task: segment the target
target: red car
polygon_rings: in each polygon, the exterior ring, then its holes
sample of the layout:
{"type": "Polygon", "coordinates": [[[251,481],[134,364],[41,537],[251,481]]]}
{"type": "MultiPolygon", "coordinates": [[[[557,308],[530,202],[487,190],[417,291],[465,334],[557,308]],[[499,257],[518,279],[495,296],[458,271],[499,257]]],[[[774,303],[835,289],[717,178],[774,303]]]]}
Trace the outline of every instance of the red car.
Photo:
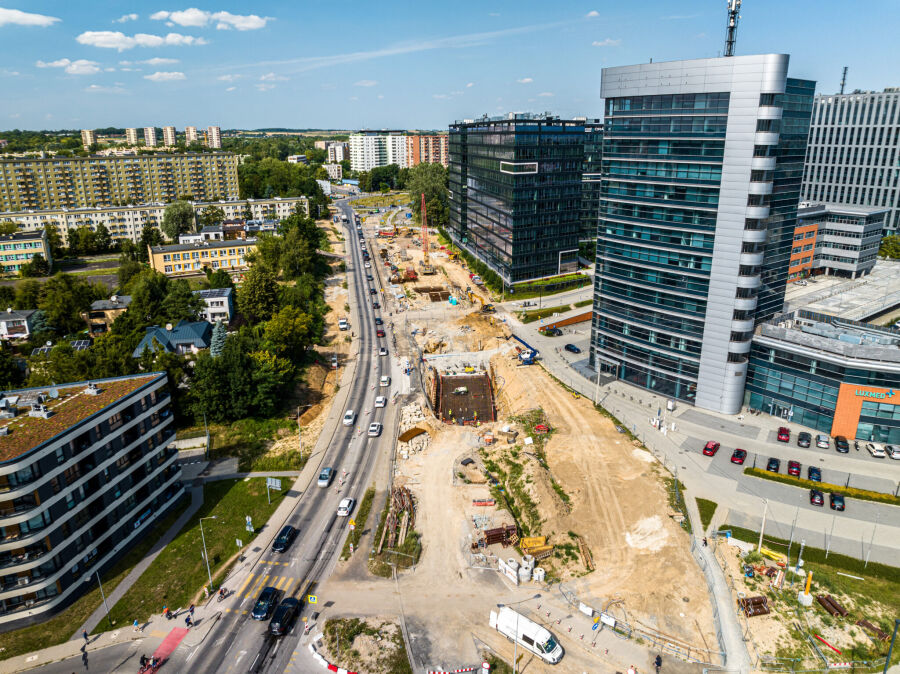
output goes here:
{"type": "Polygon", "coordinates": [[[702,451],[703,455],[710,456],[714,456],[720,447],[720,443],[713,441],[708,441],[702,451]]]}
{"type": "Polygon", "coordinates": [[[777,439],[781,442],[790,442],[790,432],[788,428],[784,427],[780,427],[778,430],[777,439]]]}
{"type": "Polygon", "coordinates": [[[735,449],[731,457],[731,462],[735,464],[742,465],[747,457],[747,451],[742,449],[735,449]]]}
{"type": "Polygon", "coordinates": [[[385,335],[385,333],[383,329],[378,329],[376,332],[376,336],[379,337],[384,337],[385,335]]]}
{"type": "Polygon", "coordinates": [[[796,461],[788,461],[788,467],[787,471],[789,475],[794,476],[800,476],[801,470],[801,464],[796,461]]]}

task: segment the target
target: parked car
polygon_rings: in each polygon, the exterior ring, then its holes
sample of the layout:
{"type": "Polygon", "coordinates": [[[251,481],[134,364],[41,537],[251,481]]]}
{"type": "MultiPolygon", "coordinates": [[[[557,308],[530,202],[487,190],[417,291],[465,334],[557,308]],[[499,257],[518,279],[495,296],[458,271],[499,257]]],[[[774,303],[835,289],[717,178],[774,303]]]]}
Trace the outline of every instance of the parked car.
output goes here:
{"type": "Polygon", "coordinates": [[[876,443],[870,443],[872,442],[866,444],[866,449],[870,454],[874,458],[886,458],[887,454],[885,450],[881,446],[876,443]]]}
{"type": "Polygon", "coordinates": [[[370,288],[369,290],[371,295],[376,295],[377,293],[376,289],[374,288],[370,288]]]}
{"type": "Polygon", "coordinates": [[[776,458],[771,458],[767,460],[766,470],[771,472],[778,473],[780,470],[780,460],[776,458]]]}
{"type": "Polygon", "coordinates": [[[807,479],[811,481],[821,482],[821,472],[820,468],[813,466],[809,466],[807,473],[807,479]]]}
{"type": "Polygon", "coordinates": [[[324,467],[321,471],[318,478],[317,485],[320,487],[327,488],[330,484],[333,478],[334,474],[334,469],[331,467],[324,467]]]}
{"type": "Polygon", "coordinates": [[[845,511],[845,504],[844,495],[837,493],[830,493],[830,509],[838,511],[845,511]]]}
{"type": "Polygon", "coordinates": [[[369,281],[373,281],[373,277],[371,274],[367,274],[366,277],[367,280],[369,281]]]}
{"type": "Polygon", "coordinates": [[[836,451],[840,453],[849,453],[849,443],[846,437],[841,435],[837,435],[834,439],[836,451]]]}
{"type": "Polygon", "coordinates": [[[720,447],[720,443],[715,441],[708,441],[704,447],[702,453],[707,456],[714,456],[720,447]]]}
{"type": "Polygon", "coordinates": [[[797,438],[797,445],[802,448],[809,448],[811,444],[812,440],[812,435],[808,432],[799,432],[797,438]]]}
{"type": "Polygon", "coordinates": [[[348,409],[345,413],[342,422],[344,426],[352,426],[354,423],[356,418],[356,414],[354,410],[348,409]]]}
{"type": "Polygon", "coordinates": [[[581,349],[573,344],[566,344],[564,347],[565,350],[572,353],[577,354],[581,353],[581,349]]]}
{"type": "Polygon", "coordinates": [[[816,448],[827,449],[830,447],[830,436],[823,434],[818,434],[816,437],[816,448]]]}
{"type": "Polygon", "coordinates": [[[893,445],[885,445],[884,449],[890,458],[900,460],[900,447],[893,445]]]}
{"type": "Polygon", "coordinates": [[[777,440],[781,442],[789,442],[790,438],[790,430],[786,427],[779,427],[777,435],[777,440]]]}
{"type": "Polygon", "coordinates": [[[376,437],[380,436],[383,428],[382,423],[374,422],[369,425],[367,435],[370,437],[376,437]]]}
{"type": "Polygon", "coordinates": [[[263,589],[251,613],[251,618],[259,621],[267,619],[272,612],[278,601],[279,595],[279,591],[275,587],[269,586],[263,589]]]}
{"type": "Polygon", "coordinates": [[[285,552],[293,542],[298,531],[291,525],[285,525],[274,540],[272,547],[273,551],[281,553],[285,552]]]}
{"type": "Polygon", "coordinates": [[[824,496],[822,492],[815,489],[811,489],[809,493],[809,500],[811,505],[820,506],[824,506],[824,496]]]}
{"type": "Polygon", "coordinates": [[[384,396],[377,396],[373,405],[377,408],[381,408],[386,407],[387,398],[384,396]]]}
{"type": "Polygon", "coordinates": [[[789,461],[787,471],[788,475],[795,476],[800,476],[801,470],[801,464],[797,461],[789,461]]]}
{"type": "Polygon", "coordinates": [[[337,516],[342,517],[346,517],[350,515],[353,510],[355,506],[355,500],[352,498],[345,498],[340,501],[337,511],[337,516]]]}
{"type": "Polygon", "coordinates": [[[742,449],[735,449],[732,454],[730,461],[735,464],[742,465],[747,457],[747,451],[742,449]]]}
{"type": "Polygon", "coordinates": [[[278,606],[275,611],[269,625],[269,632],[275,636],[282,636],[289,633],[300,611],[301,603],[298,599],[287,597],[278,606]]]}

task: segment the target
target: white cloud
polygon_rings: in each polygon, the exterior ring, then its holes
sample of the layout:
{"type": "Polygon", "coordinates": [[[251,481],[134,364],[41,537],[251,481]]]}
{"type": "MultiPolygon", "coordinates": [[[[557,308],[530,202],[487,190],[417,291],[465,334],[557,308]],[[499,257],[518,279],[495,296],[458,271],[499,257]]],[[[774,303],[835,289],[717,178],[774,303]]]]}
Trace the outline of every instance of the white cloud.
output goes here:
{"type": "Polygon", "coordinates": [[[224,90],[227,92],[235,91],[238,88],[234,86],[229,86],[231,87],[228,87],[224,90]]]}
{"type": "Polygon", "coordinates": [[[586,18],[592,18],[597,17],[600,15],[598,11],[594,10],[592,10],[586,14],[586,18]]]}
{"type": "Polygon", "coordinates": [[[154,57],[149,59],[137,62],[137,63],[149,65],[154,66],[175,64],[179,63],[179,59],[172,58],[158,57],[154,57]]]}
{"type": "Polygon", "coordinates": [[[176,71],[168,72],[159,71],[149,75],[144,76],[144,79],[156,82],[158,82],[185,80],[186,78],[185,73],[176,71]]]}
{"type": "Polygon", "coordinates": [[[377,97],[379,100],[384,99],[384,95],[383,94],[379,94],[377,97]]]}
{"type": "Polygon", "coordinates": [[[530,77],[526,77],[517,80],[517,83],[524,84],[528,84],[533,82],[533,79],[530,77]]]}
{"type": "Polygon", "coordinates": [[[139,19],[139,15],[135,13],[130,13],[122,16],[114,21],[117,23],[125,23],[129,21],[134,21],[139,19]]]}
{"type": "Polygon", "coordinates": [[[352,102],[358,101],[359,100],[357,96],[350,96],[348,100],[352,102]]]}
{"type": "Polygon", "coordinates": [[[379,83],[374,80],[361,80],[354,83],[354,86],[363,87],[371,87],[375,86],[379,83]]]}
{"type": "Polygon", "coordinates": [[[105,69],[104,67],[104,72],[115,72],[116,68],[112,67],[106,67],[105,69]]]}
{"type": "Polygon", "coordinates": [[[472,82],[470,82],[466,84],[466,88],[470,88],[474,86],[474,83],[472,82]]]}
{"type": "Polygon", "coordinates": [[[237,74],[227,74],[216,77],[220,81],[230,82],[234,81],[245,76],[237,74]]]}
{"type": "Polygon", "coordinates": [[[190,8],[182,11],[159,11],[151,15],[150,19],[166,21],[170,24],[175,24],[186,27],[204,27],[213,22],[218,30],[235,29],[241,31],[254,30],[264,28],[271,17],[261,17],[257,15],[237,15],[226,11],[210,12],[194,8],[190,8]]]}
{"type": "Polygon", "coordinates": [[[433,94],[432,96],[434,99],[443,100],[449,99],[451,97],[447,94],[433,94]]]}
{"type": "Polygon", "coordinates": [[[274,84],[262,83],[257,83],[255,86],[258,91],[263,92],[268,91],[276,87],[274,84]]]}
{"type": "Polygon", "coordinates": [[[124,93],[127,91],[118,84],[112,87],[95,84],[91,84],[83,90],[89,93],[124,93]]]}
{"type": "Polygon", "coordinates": [[[613,47],[621,45],[622,39],[605,38],[604,40],[600,41],[594,41],[591,46],[598,47],[613,47]]]}
{"type": "Polygon", "coordinates": [[[19,71],[15,71],[7,68],[0,68],[0,77],[11,77],[20,75],[19,71]]]}
{"type": "Polygon", "coordinates": [[[87,31],[77,36],[76,40],[81,44],[102,48],[116,49],[122,51],[136,47],[186,46],[191,45],[204,45],[208,42],[202,38],[175,33],[170,33],[164,36],[142,33],[138,33],[133,36],[128,36],[118,31],[87,31]]]}
{"type": "Polygon", "coordinates": [[[276,75],[274,72],[270,72],[261,76],[260,79],[262,81],[270,81],[268,82],[277,81],[287,81],[288,78],[280,75],[276,75]]]}
{"type": "Polygon", "coordinates": [[[542,92],[537,95],[540,97],[553,97],[554,95],[554,93],[550,92],[542,92]]]}
{"type": "Polygon", "coordinates": [[[63,58],[55,61],[47,62],[39,60],[35,63],[38,68],[64,68],[66,73],[74,75],[89,75],[98,73],[102,70],[97,62],[84,59],[80,59],[73,61],[67,58],[63,58]]]}
{"type": "Polygon", "coordinates": [[[31,26],[46,27],[60,21],[60,18],[40,14],[24,12],[19,10],[0,8],[0,27],[9,24],[14,25],[31,26]]]}
{"type": "Polygon", "coordinates": [[[141,72],[142,70],[143,69],[137,68],[126,67],[122,67],[121,66],[120,71],[125,72],[141,72]]]}

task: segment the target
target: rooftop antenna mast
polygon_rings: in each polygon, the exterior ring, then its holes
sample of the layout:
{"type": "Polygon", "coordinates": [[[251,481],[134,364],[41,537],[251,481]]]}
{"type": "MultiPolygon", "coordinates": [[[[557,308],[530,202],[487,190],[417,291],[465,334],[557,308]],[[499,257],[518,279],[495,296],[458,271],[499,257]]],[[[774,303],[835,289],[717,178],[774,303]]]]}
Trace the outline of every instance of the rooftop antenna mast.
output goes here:
{"type": "Polygon", "coordinates": [[[846,80],[848,69],[847,65],[843,67],[842,78],[840,84],[840,94],[843,95],[845,90],[846,80]]]}
{"type": "Polygon", "coordinates": [[[742,0],[728,0],[728,18],[724,56],[729,57],[734,56],[734,50],[736,39],[736,34],[742,0]]]}

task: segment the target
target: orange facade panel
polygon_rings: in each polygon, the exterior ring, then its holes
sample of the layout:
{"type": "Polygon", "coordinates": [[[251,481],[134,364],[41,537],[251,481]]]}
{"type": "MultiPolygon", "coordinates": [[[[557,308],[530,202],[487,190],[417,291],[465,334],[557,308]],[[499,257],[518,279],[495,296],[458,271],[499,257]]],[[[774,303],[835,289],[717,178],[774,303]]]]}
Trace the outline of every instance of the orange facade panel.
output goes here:
{"type": "Polygon", "coordinates": [[[831,432],[832,436],[841,435],[850,438],[856,437],[863,401],[875,401],[888,404],[900,405],[900,391],[879,387],[842,383],[840,387],[831,432]]]}

